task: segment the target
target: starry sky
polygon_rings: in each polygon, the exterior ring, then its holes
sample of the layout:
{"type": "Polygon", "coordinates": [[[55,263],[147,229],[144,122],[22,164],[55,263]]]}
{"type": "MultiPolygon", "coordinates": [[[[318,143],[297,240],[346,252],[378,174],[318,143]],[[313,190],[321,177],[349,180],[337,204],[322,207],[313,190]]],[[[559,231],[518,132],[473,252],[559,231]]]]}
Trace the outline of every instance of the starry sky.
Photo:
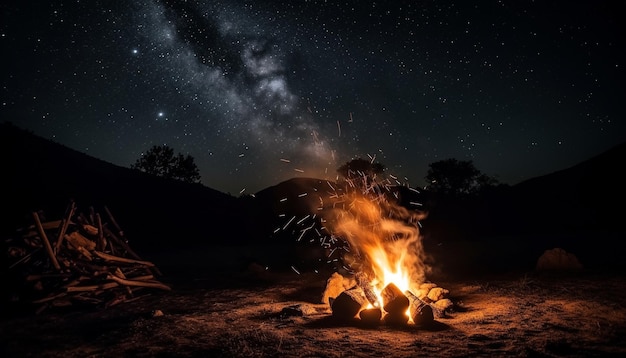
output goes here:
{"type": "Polygon", "coordinates": [[[153,145],[169,145],[177,153],[193,155],[205,186],[236,195],[253,193],[292,177],[335,179],[337,167],[356,157],[382,162],[390,175],[412,186],[424,186],[428,164],[445,159],[471,160],[479,171],[509,185],[573,166],[626,140],[624,1],[494,1],[304,1],[170,1],[7,1],[1,5],[0,47],[2,53],[0,101],[0,119],[107,162],[128,167],[153,145]]]}

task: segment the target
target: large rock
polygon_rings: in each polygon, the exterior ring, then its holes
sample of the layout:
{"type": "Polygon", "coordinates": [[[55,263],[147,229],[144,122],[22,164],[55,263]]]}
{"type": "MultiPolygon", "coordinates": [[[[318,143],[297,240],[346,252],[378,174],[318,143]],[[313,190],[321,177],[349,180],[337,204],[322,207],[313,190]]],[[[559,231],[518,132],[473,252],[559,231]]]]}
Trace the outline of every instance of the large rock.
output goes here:
{"type": "Polygon", "coordinates": [[[334,299],[338,297],[343,291],[350,289],[356,286],[356,281],[352,278],[347,278],[334,271],[327,281],[325,289],[322,295],[321,302],[325,304],[330,304],[330,299],[334,299]]]}
{"type": "Polygon", "coordinates": [[[568,252],[561,248],[554,248],[545,251],[539,258],[536,265],[536,271],[579,271],[583,269],[582,265],[574,254],[568,252]]]}

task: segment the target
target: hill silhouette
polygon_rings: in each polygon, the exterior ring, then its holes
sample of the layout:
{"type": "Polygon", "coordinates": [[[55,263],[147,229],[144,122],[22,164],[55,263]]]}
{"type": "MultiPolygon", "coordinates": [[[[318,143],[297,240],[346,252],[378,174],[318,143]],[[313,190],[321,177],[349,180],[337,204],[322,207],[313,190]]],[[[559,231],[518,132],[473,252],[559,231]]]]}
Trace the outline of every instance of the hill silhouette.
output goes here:
{"type": "MultiPolygon", "coordinates": [[[[310,246],[299,248],[294,239],[295,232],[276,229],[285,224],[286,219],[306,216],[322,200],[327,199],[333,183],[317,178],[293,178],[264,189],[255,194],[237,198],[205,186],[164,179],[102,161],[41,137],[8,123],[0,125],[0,152],[4,169],[2,219],[1,234],[10,235],[18,228],[32,224],[32,211],[43,211],[53,220],[61,218],[71,199],[81,208],[107,206],[139,250],[158,251],[191,248],[200,245],[230,245],[261,244],[284,245],[300,251],[316,251],[310,246]]],[[[619,264],[623,251],[605,248],[608,244],[624,238],[621,206],[626,196],[624,185],[626,176],[618,167],[626,158],[626,143],[572,167],[511,186],[502,186],[470,200],[440,203],[430,207],[427,191],[424,201],[431,214],[424,221],[423,232],[427,249],[449,266],[466,264],[468,260],[487,261],[494,265],[530,264],[542,250],[558,246],[567,248],[584,255],[587,262],[619,264]],[[462,247],[481,248],[477,253],[452,250],[461,241],[462,247]],[[525,256],[525,262],[507,255],[525,256]]]]}
{"type": "Polygon", "coordinates": [[[623,225],[623,203],[626,198],[626,172],[620,168],[626,160],[626,143],[623,143],[572,167],[539,177],[527,180],[513,187],[512,200],[517,210],[510,216],[520,218],[531,218],[535,225],[551,232],[590,230],[624,232],[623,225]]]}
{"type": "Polygon", "coordinates": [[[2,233],[9,234],[22,227],[32,224],[32,212],[41,211],[51,220],[61,219],[72,199],[80,210],[87,210],[90,206],[100,210],[105,206],[110,210],[123,229],[135,240],[133,244],[145,249],[160,249],[175,245],[183,246],[203,242],[222,243],[243,235],[227,223],[235,223],[240,210],[239,203],[236,198],[199,184],[194,184],[152,176],[139,171],[114,165],[87,155],[5,123],[0,128],[0,159],[4,166],[2,219],[2,233]]]}

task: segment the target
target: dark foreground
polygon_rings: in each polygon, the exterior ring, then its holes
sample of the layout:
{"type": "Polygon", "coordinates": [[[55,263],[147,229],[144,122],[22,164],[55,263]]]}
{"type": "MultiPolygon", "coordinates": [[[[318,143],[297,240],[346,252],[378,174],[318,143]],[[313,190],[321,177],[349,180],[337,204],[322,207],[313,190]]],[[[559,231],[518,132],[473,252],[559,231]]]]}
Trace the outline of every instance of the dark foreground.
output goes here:
{"type": "Polygon", "coordinates": [[[361,327],[357,321],[344,323],[334,322],[328,305],[320,303],[328,273],[273,273],[253,265],[249,269],[228,273],[205,272],[164,267],[165,281],[172,285],[172,291],[151,291],[134,301],[103,309],[48,310],[38,314],[7,314],[0,323],[0,353],[4,357],[274,357],[451,357],[474,356],[497,357],[601,357],[626,355],[626,280],[622,275],[604,272],[581,272],[574,274],[511,273],[435,283],[449,290],[455,306],[447,317],[438,319],[434,327],[423,329],[410,325],[399,327],[381,325],[373,328],[361,327]]]}

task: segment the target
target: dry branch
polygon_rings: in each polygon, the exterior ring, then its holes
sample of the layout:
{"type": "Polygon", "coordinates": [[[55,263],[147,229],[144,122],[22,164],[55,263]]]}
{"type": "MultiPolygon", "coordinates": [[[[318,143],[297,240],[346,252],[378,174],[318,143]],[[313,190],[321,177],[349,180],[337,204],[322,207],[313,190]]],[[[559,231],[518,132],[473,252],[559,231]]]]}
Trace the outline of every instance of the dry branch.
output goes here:
{"type": "Polygon", "coordinates": [[[44,244],[45,249],[49,256],[53,265],[56,270],[60,270],[61,269],[57,259],[53,251],[49,241],[45,232],[45,230],[40,221],[38,214],[35,212],[33,212],[33,216],[38,230],[41,238],[44,244]]]}
{"type": "MultiPolygon", "coordinates": [[[[9,263],[9,272],[17,278],[10,281],[16,284],[11,293],[17,300],[39,305],[36,309],[37,314],[49,307],[61,307],[76,303],[98,305],[105,308],[124,302],[137,299],[133,291],[141,289],[158,289],[167,291],[172,290],[169,286],[155,279],[155,275],[161,275],[155,264],[141,259],[130,247],[125,238],[120,238],[109,229],[99,213],[91,206],[87,215],[78,212],[73,201],[62,220],[41,222],[38,212],[31,213],[35,224],[22,231],[21,238],[7,240],[9,263]],[[47,237],[55,237],[56,241],[52,245],[47,237]]],[[[118,234],[123,236],[123,232],[113,217],[108,208],[105,209],[118,234]]]]}
{"type": "Polygon", "coordinates": [[[95,250],[92,252],[99,257],[107,261],[125,263],[137,264],[146,266],[150,267],[154,267],[155,266],[152,262],[132,259],[111,255],[95,250]]]}
{"type": "Polygon", "coordinates": [[[122,285],[129,286],[147,287],[163,289],[164,290],[171,290],[170,287],[159,282],[132,280],[123,279],[115,276],[116,275],[109,275],[108,278],[122,285]]]}
{"type": "Polygon", "coordinates": [[[64,218],[62,222],[61,229],[58,234],[55,249],[55,254],[59,249],[63,241],[65,235],[74,213],[76,207],[74,202],[72,200],[69,212],[67,218],[64,218]]]}

